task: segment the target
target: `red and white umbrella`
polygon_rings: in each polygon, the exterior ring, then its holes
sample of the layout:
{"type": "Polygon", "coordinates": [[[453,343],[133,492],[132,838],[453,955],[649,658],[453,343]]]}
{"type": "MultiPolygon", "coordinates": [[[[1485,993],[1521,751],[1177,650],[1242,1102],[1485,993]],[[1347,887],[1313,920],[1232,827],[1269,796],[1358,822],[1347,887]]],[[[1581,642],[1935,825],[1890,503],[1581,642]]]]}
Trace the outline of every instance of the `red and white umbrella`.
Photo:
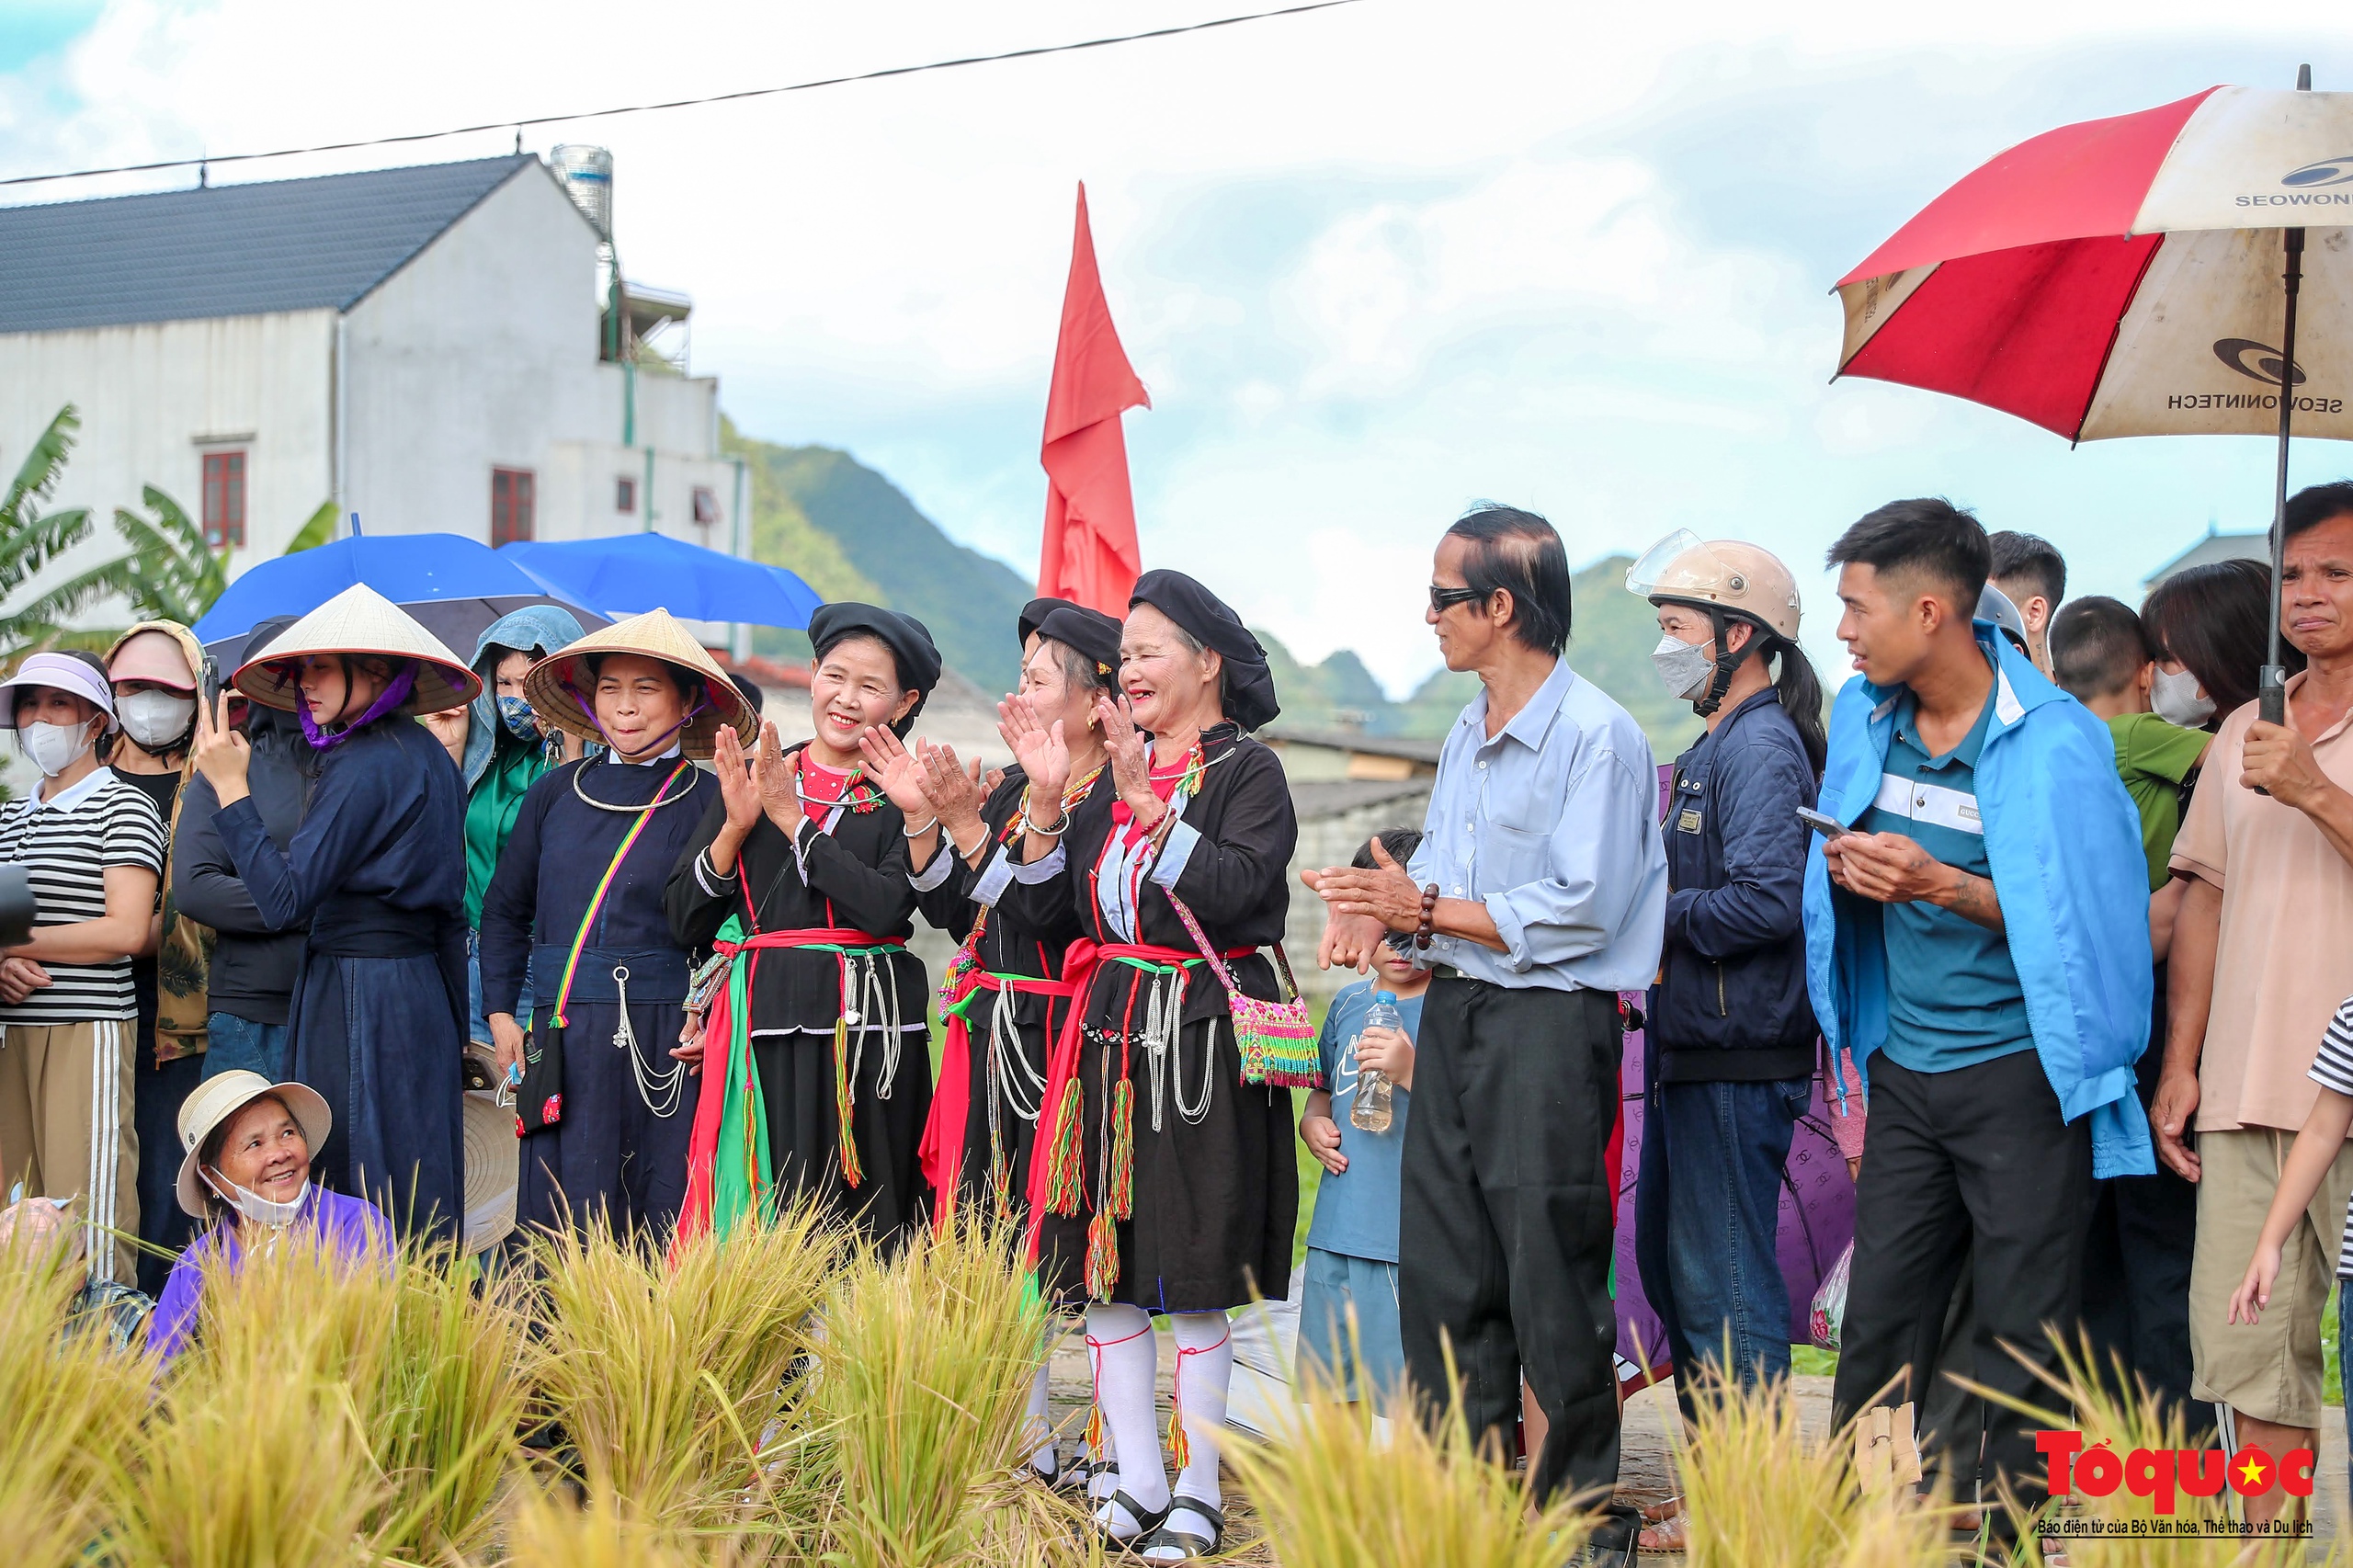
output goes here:
{"type": "Polygon", "coordinates": [[[2154,109],[2059,128],[2003,153],[1939,196],[1838,284],[1846,322],[1838,372],[1941,392],[2009,412],[2072,440],[2154,435],[2276,434],[2281,441],[2275,509],[2284,505],[2288,435],[2353,437],[2353,95],[2220,86],[2154,109]]]}

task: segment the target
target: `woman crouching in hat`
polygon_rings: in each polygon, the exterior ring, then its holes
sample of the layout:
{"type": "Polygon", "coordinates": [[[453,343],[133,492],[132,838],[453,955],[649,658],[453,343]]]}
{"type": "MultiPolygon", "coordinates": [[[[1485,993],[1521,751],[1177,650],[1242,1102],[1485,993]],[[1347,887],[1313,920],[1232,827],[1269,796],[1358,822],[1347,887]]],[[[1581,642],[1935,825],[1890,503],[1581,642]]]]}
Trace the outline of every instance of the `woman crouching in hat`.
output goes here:
{"type": "Polygon", "coordinates": [[[707,1062],[698,1103],[681,1233],[714,1225],[722,1233],[745,1217],[813,1191],[875,1236],[889,1239],[921,1221],[924,1202],[915,1153],[931,1095],[923,964],[904,949],[917,896],[909,883],[904,817],[863,768],[859,740],[878,726],[904,736],[941,673],[938,653],[919,620],[871,606],[825,605],[813,618],[812,740],[786,751],[772,722],[763,726],[756,760],[747,760],[732,730],[720,731],[713,767],[724,795],[706,808],[693,845],[670,875],[667,904],[674,937],[730,958],[726,983],[682,1060],[707,1062]]]}
{"type": "Polygon", "coordinates": [[[1229,608],[1188,576],[1156,570],[1138,580],[1120,649],[1123,706],[1098,699],[1113,788],[1095,790],[1063,814],[1073,744],[1067,723],[1047,724],[1017,702],[1007,726],[1032,788],[1022,858],[1051,881],[1013,884],[1003,906],[1017,919],[1051,920],[1055,903],[1074,911],[1099,959],[1076,1004],[1082,1028],[1057,1040],[1030,1192],[1043,1289],[1066,1301],[1084,1301],[1097,1396],[1089,1449],[1117,1453],[1118,1487],[1094,1516],[1107,1537],[1149,1560],[1176,1561],[1215,1553],[1222,1535],[1217,1447],[1233,1362],[1227,1309],[1287,1294],[1298,1200],[1289,1085],[1314,1081],[1312,1044],[1245,1060],[1238,1042],[1232,992],[1264,1002],[1279,999],[1276,971],[1256,949],[1279,946],[1288,903],[1286,871],[1298,832],[1288,785],[1276,754],[1247,735],[1279,711],[1263,649],[1229,608]],[[1155,1312],[1170,1316],[1176,1346],[1173,1494],[1154,1427],[1155,1312]]]}
{"type": "Polygon", "coordinates": [[[483,903],[480,947],[483,1005],[502,1072],[516,1090],[518,1131],[524,1140],[517,1215],[519,1226],[555,1228],[604,1217],[618,1233],[640,1233],[665,1240],[684,1199],[691,1115],[684,1064],[672,1060],[690,978],[689,952],[670,933],[664,896],[672,868],[698,845],[697,830],[721,787],[690,759],[709,756],[721,728],[748,724],[740,694],[692,635],[659,608],[578,639],[531,667],[523,686],[534,712],[572,735],[605,743],[602,757],[566,763],[534,781],[524,794],[483,903]],[[528,971],[538,986],[535,1008],[517,1019],[528,971]]]}
{"type": "Polygon", "coordinates": [[[462,1213],[461,1068],[466,1007],[462,781],[441,744],[409,715],[466,703],[479,685],[466,665],[412,619],[364,585],[352,586],[288,628],[233,683],[254,702],[294,710],[321,763],[300,825],[284,851],[273,841],[247,790],[248,740],[227,725],[226,699],[199,722],[196,760],[221,802],[213,822],[263,924],[274,931],[310,922],[289,1016],[293,1076],[319,1091],[335,1109],[335,1134],[312,1153],[323,1182],[340,1193],[373,1198],[404,1229],[454,1237],[462,1213]]]}
{"type": "Polygon", "coordinates": [[[205,1081],[184,1101],[177,1121],[185,1155],[177,1173],[176,1192],[181,1210],[207,1226],[173,1266],[149,1324],[149,1347],[168,1362],[196,1337],[203,1282],[208,1271],[237,1269],[247,1248],[264,1240],[300,1235],[344,1260],[391,1259],[396,1251],[391,1224],[373,1204],[310,1184],[313,1153],[328,1140],[334,1120],[325,1099],[299,1082],[273,1084],[257,1074],[235,1069],[205,1081]]]}

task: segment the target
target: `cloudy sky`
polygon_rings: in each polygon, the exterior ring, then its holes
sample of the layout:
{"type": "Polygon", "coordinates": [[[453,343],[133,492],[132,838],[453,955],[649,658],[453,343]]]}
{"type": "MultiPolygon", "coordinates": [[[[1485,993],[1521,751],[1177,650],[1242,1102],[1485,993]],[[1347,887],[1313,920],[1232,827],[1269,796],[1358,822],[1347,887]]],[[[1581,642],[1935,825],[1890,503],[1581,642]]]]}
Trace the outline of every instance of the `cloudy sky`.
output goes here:
{"type": "MultiPolygon", "coordinates": [[[[2003,147],[2052,125],[2166,102],[2220,81],[2286,86],[2307,60],[2320,86],[2353,88],[2353,12],[2290,0],[2220,26],[2215,6],[2165,0],[1859,8],[1360,0],[1356,5],[1169,40],[526,133],[527,147],[590,140],[614,149],[620,249],[632,276],[695,296],[694,362],[750,434],[842,446],[889,474],[954,536],[1033,572],[1044,485],[1036,453],[1078,181],[1086,181],[1112,311],[1155,405],[1127,421],[1146,562],[1191,569],[1311,659],[1348,645],[1401,693],[1435,664],[1416,612],[1432,539],[1469,501],[1495,497],[1549,514],[1580,562],[1683,527],[1757,540],[1790,559],[1809,597],[1808,643],[1833,651],[1822,547],[1854,516],[1893,495],[1940,493],[2062,545],[2080,590],[2120,593],[2207,528],[2268,521],[2269,447],[2243,437],[2068,445],[2006,416],[1906,389],[1829,381],[1840,329],[1830,284],[1940,188],[2003,147]]],[[[1250,0],[1000,0],[996,3],[550,5],[420,0],[368,7],[291,0],[7,0],[0,7],[0,176],[292,145],[718,92],[1204,19],[1256,8],[1250,0]]],[[[220,171],[238,180],[505,152],[503,133],[220,171]]],[[[0,191],[10,201],[187,183],[174,174],[0,191]]],[[[2353,452],[2316,443],[2298,459],[2298,483],[2353,471],[2353,452]]]]}

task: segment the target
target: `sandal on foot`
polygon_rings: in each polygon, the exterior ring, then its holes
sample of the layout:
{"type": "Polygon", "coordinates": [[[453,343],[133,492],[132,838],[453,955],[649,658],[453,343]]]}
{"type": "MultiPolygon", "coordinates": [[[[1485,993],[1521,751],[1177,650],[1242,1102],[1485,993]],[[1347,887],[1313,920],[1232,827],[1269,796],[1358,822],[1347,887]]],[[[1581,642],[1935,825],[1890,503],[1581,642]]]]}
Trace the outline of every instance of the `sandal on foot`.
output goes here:
{"type": "Polygon", "coordinates": [[[1164,1521],[1140,1545],[1131,1548],[1136,1554],[1148,1557],[1154,1550],[1173,1548],[1182,1553],[1181,1559],[1160,1558],[1155,1561],[1188,1561],[1213,1556],[1221,1550],[1225,1521],[1220,1508],[1205,1501],[1181,1494],[1172,1494],[1170,1506],[1164,1513],[1164,1521]],[[1190,1512],[1210,1523],[1213,1533],[1206,1539],[1192,1531],[1172,1528],[1165,1520],[1180,1512],[1190,1512]]]}
{"type": "Polygon", "coordinates": [[[1157,1510],[1147,1510],[1122,1490],[1118,1490],[1097,1503],[1088,1517],[1096,1532],[1110,1552],[1133,1552],[1158,1531],[1168,1515],[1169,1507],[1165,1506],[1157,1510]],[[1106,1506],[1125,1511],[1140,1527],[1135,1535],[1124,1537],[1114,1534],[1108,1520],[1100,1515],[1106,1506]]]}
{"type": "Polygon", "coordinates": [[[1637,1551],[1643,1553],[1683,1553],[1688,1551],[1688,1517],[1678,1511],[1651,1523],[1639,1530],[1637,1551]]]}

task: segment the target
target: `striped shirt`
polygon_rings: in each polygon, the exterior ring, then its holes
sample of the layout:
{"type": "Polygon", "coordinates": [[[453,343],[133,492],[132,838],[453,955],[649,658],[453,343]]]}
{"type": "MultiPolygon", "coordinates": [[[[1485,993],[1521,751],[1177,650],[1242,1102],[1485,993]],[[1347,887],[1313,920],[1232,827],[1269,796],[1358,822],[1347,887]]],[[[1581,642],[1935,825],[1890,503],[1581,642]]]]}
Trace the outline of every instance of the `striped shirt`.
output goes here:
{"type": "MultiPolygon", "coordinates": [[[[160,877],[165,851],[164,824],[148,796],[102,767],[47,801],[27,797],[0,803],[0,862],[25,865],[37,906],[36,928],[95,920],[106,915],[104,871],[121,865],[142,868],[160,877]]],[[[51,1025],[103,1019],[132,1019],[137,1012],[129,956],[109,961],[85,964],[41,960],[51,983],[15,1006],[0,1005],[0,1024],[51,1025]]]]}
{"type": "MultiPolygon", "coordinates": [[[[2353,998],[2347,998],[2336,1010],[2326,1028],[2307,1075],[2323,1088],[2353,1096],[2353,998]]],[[[2349,1204],[2340,1245],[2336,1270],[2340,1278],[2353,1281],[2353,1204],[2349,1204]]]]}

